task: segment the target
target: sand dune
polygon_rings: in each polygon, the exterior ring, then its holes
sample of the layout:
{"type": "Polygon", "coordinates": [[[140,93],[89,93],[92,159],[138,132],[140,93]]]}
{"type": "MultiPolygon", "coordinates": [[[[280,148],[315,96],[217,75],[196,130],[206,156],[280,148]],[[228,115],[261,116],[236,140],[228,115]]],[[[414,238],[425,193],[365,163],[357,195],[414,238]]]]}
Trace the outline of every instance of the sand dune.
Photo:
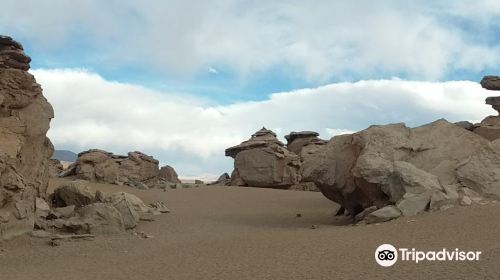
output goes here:
{"type": "MultiPolygon", "coordinates": [[[[123,190],[136,194],[146,202],[157,200],[167,201],[172,213],[158,216],[155,222],[142,222],[138,229],[152,235],[153,239],[142,239],[130,234],[106,237],[101,236],[92,241],[80,241],[64,242],[58,247],[50,247],[41,239],[22,237],[0,244],[0,279],[205,279],[489,279],[496,279],[500,273],[500,221],[500,205],[496,203],[483,206],[457,207],[430,215],[426,214],[408,219],[404,218],[378,225],[353,226],[345,224],[345,220],[333,216],[335,205],[319,193],[236,187],[204,187],[163,191],[159,190],[144,191],[112,185],[92,184],[92,186],[105,191],[116,191],[123,190]],[[373,257],[375,248],[382,243],[390,243],[396,246],[425,249],[457,248],[484,251],[479,262],[399,263],[389,268],[383,268],[377,265],[373,257]],[[311,225],[318,225],[318,229],[311,229],[311,225]],[[298,212],[303,217],[295,217],[298,212]]],[[[63,180],[58,179],[51,182],[51,189],[63,180]]]]}

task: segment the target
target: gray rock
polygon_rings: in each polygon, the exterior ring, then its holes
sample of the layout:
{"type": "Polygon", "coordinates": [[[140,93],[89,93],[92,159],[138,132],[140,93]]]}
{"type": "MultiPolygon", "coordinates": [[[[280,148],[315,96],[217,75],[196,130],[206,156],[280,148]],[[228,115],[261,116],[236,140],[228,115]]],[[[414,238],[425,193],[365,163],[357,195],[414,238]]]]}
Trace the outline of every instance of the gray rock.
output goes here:
{"type": "Polygon", "coordinates": [[[428,191],[420,194],[416,194],[406,193],[403,197],[396,205],[404,216],[414,216],[418,214],[423,212],[428,209],[432,193],[431,191],[428,191]]]}
{"type": "Polygon", "coordinates": [[[395,219],[401,216],[401,211],[393,205],[389,205],[368,214],[364,219],[367,224],[385,222],[390,220],[395,219]]]}
{"type": "Polygon", "coordinates": [[[96,191],[90,188],[85,182],[81,181],[75,181],[62,186],[54,190],[53,198],[53,202],[55,207],[64,207],[73,205],[77,208],[90,204],[95,202],[96,191]]]}
{"type": "Polygon", "coordinates": [[[83,234],[97,234],[95,235],[118,234],[124,232],[126,228],[122,217],[119,211],[114,207],[108,204],[102,203],[94,203],[85,206],[77,210],[81,223],[76,228],[76,233],[83,234]]]}

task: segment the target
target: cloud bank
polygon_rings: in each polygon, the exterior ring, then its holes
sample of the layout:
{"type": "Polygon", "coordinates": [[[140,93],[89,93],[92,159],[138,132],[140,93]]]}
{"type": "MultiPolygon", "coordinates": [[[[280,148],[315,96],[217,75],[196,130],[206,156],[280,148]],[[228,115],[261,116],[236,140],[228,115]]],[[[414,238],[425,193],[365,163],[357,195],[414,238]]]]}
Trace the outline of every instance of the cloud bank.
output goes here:
{"type": "Polygon", "coordinates": [[[396,80],[370,80],[351,83],[338,83],[320,87],[272,94],[264,101],[252,101],[223,105],[214,105],[208,100],[166,92],[161,92],[134,85],[108,81],[95,73],[79,69],[37,69],[32,71],[39,83],[43,85],[44,93],[55,109],[55,118],[52,122],[49,136],[58,149],[69,149],[77,152],[91,148],[99,148],[119,153],[135,150],[140,150],[153,155],[163,163],[173,165],[182,176],[218,175],[223,172],[230,172],[232,168],[232,159],[224,157],[224,149],[245,140],[254,132],[263,126],[275,131],[284,142],[283,136],[291,131],[310,130],[318,131],[321,137],[327,139],[337,134],[361,130],[373,124],[404,122],[413,127],[441,118],[451,121],[469,120],[477,121],[496,112],[483,103],[489,93],[473,81],[427,82],[396,80]]]}
{"type": "Polygon", "coordinates": [[[67,49],[91,54],[84,58],[82,64],[97,67],[106,66],[114,69],[129,66],[185,75],[190,75],[208,69],[225,69],[244,78],[278,68],[294,79],[302,79],[316,83],[364,78],[386,78],[394,76],[420,80],[437,80],[457,72],[470,71],[475,72],[495,68],[500,63],[498,34],[500,9],[496,0],[402,1],[398,0],[376,1],[368,0],[346,1],[195,1],[171,1],[149,0],[145,1],[53,0],[48,6],[45,1],[31,0],[3,0],[0,12],[0,33],[12,34],[31,42],[36,48],[59,54],[67,49]]]}

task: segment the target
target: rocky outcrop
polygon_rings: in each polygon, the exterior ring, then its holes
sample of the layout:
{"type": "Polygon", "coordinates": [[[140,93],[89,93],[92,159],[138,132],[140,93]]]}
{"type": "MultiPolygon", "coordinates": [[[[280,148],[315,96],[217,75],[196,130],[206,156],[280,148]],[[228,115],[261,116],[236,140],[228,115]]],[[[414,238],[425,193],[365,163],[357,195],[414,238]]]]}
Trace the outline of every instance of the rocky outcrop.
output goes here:
{"type": "Polygon", "coordinates": [[[456,204],[470,192],[475,191],[482,197],[500,198],[500,172],[497,172],[500,161],[500,152],[487,139],[444,120],[437,121],[417,128],[409,128],[402,124],[374,126],[354,134],[335,136],[326,145],[305,147],[303,151],[302,175],[304,180],[314,182],[325,196],[346,208],[350,214],[356,215],[371,207],[381,209],[389,205],[394,205],[398,211],[387,208],[370,216],[371,218],[388,219],[396,216],[399,210],[403,216],[411,216],[429,210],[443,209],[456,204]]]}
{"type": "Polygon", "coordinates": [[[301,181],[299,172],[300,166],[300,160],[298,155],[289,151],[285,148],[283,143],[278,140],[275,133],[269,130],[263,128],[253,134],[249,140],[243,142],[239,145],[226,149],[225,154],[235,159],[234,164],[235,171],[233,171],[232,180],[237,185],[243,185],[255,187],[287,188],[301,181]]]}
{"type": "Polygon", "coordinates": [[[0,35],[0,68],[9,69],[15,69],[24,71],[28,71],[30,67],[29,63],[31,62],[31,58],[24,53],[22,45],[14,40],[10,37],[0,35]]]}
{"type": "Polygon", "coordinates": [[[30,58],[24,54],[22,45],[7,36],[0,36],[0,239],[5,239],[31,231],[34,225],[36,197],[45,197],[49,176],[48,167],[50,158],[53,152],[53,147],[50,141],[46,136],[50,121],[53,116],[53,109],[44,97],[40,86],[32,75],[28,73],[30,58]]]}
{"type": "Polygon", "coordinates": [[[177,174],[174,168],[168,165],[164,165],[166,166],[161,167],[159,171],[158,177],[162,179],[167,182],[172,183],[181,183],[180,179],[179,179],[177,174]]]}
{"type": "Polygon", "coordinates": [[[37,212],[42,213],[37,216],[36,229],[43,230],[53,231],[61,233],[84,234],[118,234],[122,233],[126,230],[136,228],[141,220],[154,220],[150,216],[170,212],[163,202],[157,202],[147,206],[141,199],[134,195],[123,192],[118,192],[109,194],[94,190],[88,186],[85,181],[77,181],[75,182],[70,182],[56,189],[50,197],[49,204],[45,203],[45,201],[37,202],[37,212]]]}
{"type": "Polygon", "coordinates": [[[139,152],[129,152],[127,156],[116,155],[102,150],[92,149],[78,154],[78,159],[68,172],[64,172],[63,176],[76,175],[77,178],[90,181],[103,182],[115,184],[124,184],[144,189],[156,184],[159,174],[158,161],[152,157],[139,152]]]}
{"type": "Polygon", "coordinates": [[[299,132],[292,132],[284,137],[287,141],[287,149],[295,154],[300,155],[302,148],[310,144],[316,144],[321,145],[327,142],[317,137],[320,135],[316,132],[310,131],[303,131],[299,132]]]}

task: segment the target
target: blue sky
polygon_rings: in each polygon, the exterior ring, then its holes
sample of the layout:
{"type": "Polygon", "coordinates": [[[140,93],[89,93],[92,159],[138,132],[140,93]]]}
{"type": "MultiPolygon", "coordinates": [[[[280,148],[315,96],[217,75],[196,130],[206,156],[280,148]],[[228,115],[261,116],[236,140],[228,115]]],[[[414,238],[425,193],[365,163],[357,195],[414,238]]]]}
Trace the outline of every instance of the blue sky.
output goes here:
{"type": "Polygon", "coordinates": [[[165,163],[179,166],[180,173],[187,176],[214,175],[231,169],[231,160],[222,156],[224,147],[239,143],[263,125],[276,130],[281,137],[292,130],[315,129],[326,139],[337,133],[362,129],[372,124],[404,121],[413,126],[438,118],[478,120],[491,112],[481,104],[487,94],[476,83],[483,75],[500,73],[500,5],[493,0],[433,1],[236,1],[162,1],[158,0],[136,1],[61,0],[41,1],[3,0],[0,12],[0,34],[10,35],[21,42],[32,59],[32,69],[56,111],[49,135],[57,148],[79,150],[96,147],[122,153],[137,149],[148,151],[165,163]],[[129,108],[117,119],[104,111],[107,107],[129,108]],[[439,107],[417,101],[416,96],[430,97],[439,107]],[[126,131],[133,131],[138,137],[116,142],[126,131]],[[451,109],[466,101],[471,107],[456,113],[451,109]],[[87,110],[83,113],[71,106],[76,102],[87,110]],[[304,96],[303,107],[295,103],[304,96]],[[127,119],[130,125],[122,124],[119,119],[127,119]],[[286,98],[287,105],[275,103],[286,98]],[[472,81],[468,83],[454,83],[450,81],[472,81]],[[396,100],[413,104],[400,105],[396,100]],[[133,107],[140,102],[144,108],[133,107]],[[236,108],[248,115],[236,112],[236,108]]]}

